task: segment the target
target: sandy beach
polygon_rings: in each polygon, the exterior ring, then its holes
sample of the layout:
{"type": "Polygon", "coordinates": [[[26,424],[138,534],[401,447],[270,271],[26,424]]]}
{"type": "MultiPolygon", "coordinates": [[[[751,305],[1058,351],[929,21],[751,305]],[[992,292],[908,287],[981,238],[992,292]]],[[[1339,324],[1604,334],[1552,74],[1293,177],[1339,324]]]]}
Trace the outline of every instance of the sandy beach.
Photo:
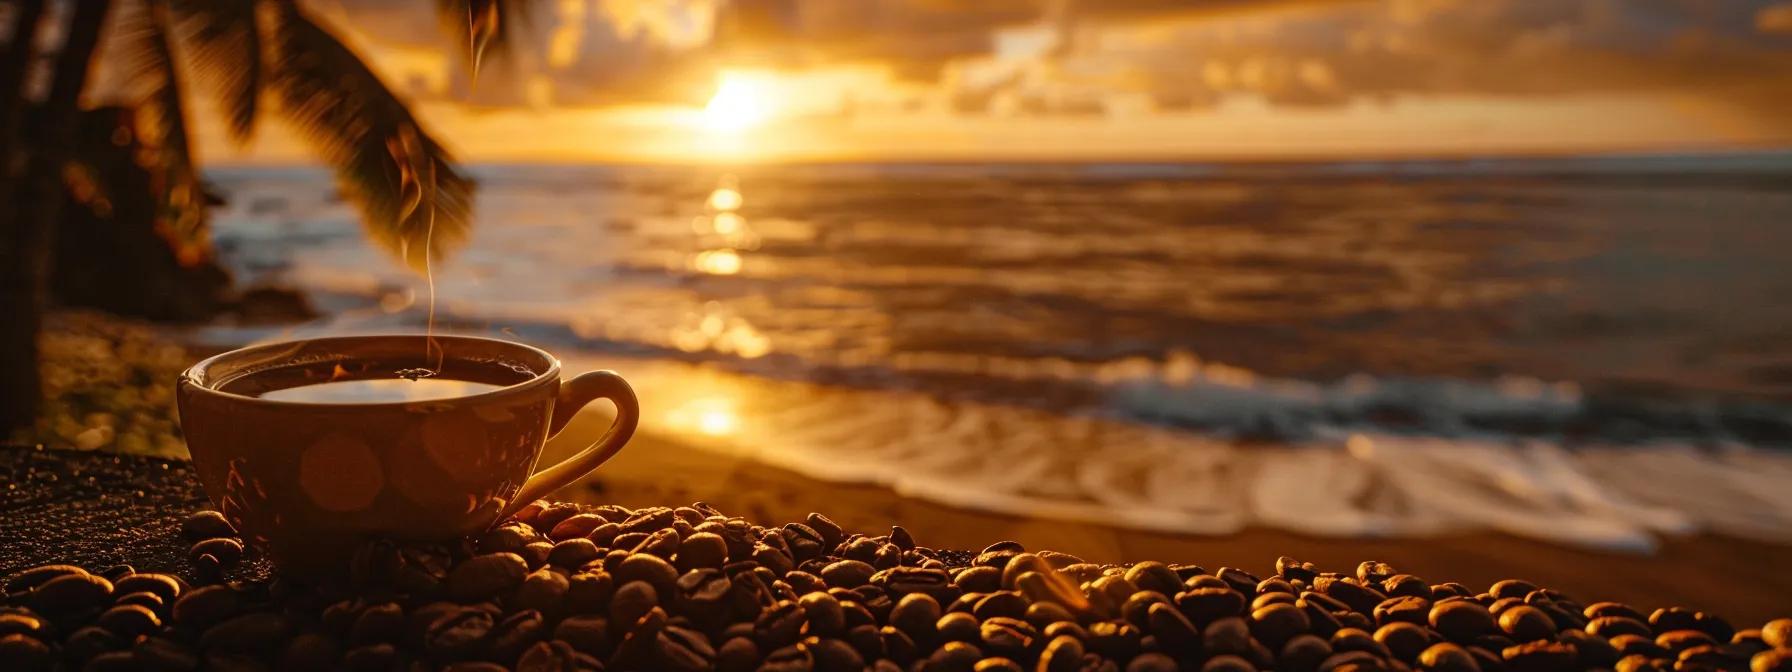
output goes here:
{"type": "MultiPolygon", "coordinates": [[[[1792,547],[1709,534],[1665,539],[1657,552],[1648,556],[1577,549],[1493,533],[1458,534],[1420,539],[1321,539],[1253,526],[1238,534],[1210,537],[1151,534],[1095,524],[1028,519],[966,511],[902,496],[887,488],[822,482],[750,460],[705,451],[663,435],[638,434],[627,449],[588,480],[558,493],[563,498],[636,507],[701,501],[756,521],[798,520],[809,511],[824,512],[848,529],[880,534],[899,523],[923,545],[938,548],[979,548],[998,540],[1016,540],[1031,549],[1064,551],[1094,562],[1193,562],[1213,570],[1230,565],[1265,575],[1279,555],[1291,555],[1331,571],[1349,572],[1362,560],[1379,560],[1434,582],[1453,581],[1481,588],[1503,578],[1521,578],[1564,591],[1586,602],[1613,600],[1651,609],[1672,604],[1714,611],[1739,623],[1757,623],[1791,614],[1792,577],[1771,568],[1792,565],[1792,547]]],[[[542,460],[559,460],[599,437],[608,421],[603,412],[586,412],[551,443],[542,460]]]]}

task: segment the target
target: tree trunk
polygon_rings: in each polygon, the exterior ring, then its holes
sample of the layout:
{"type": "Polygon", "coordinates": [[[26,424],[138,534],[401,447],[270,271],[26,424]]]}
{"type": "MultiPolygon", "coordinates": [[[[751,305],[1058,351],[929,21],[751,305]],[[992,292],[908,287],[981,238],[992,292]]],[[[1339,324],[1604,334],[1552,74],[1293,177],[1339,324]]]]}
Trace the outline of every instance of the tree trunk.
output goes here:
{"type": "Polygon", "coordinates": [[[13,35],[0,56],[0,440],[21,426],[29,426],[35,415],[35,399],[39,395],[36,358],[35,327],[18,323],[28,305],[26,289],[19,286],[17,269],[24,268],[19,237],[23,230],[17,223],[17,183],[24,162],[20,139],[20,125],[30,104],[23,86],[35,53],[35,45],[46,0],[22,0],[15,5],[13,35]]]}
{"type": "Polygon", "coordinates": [[[79,98],[88,78],[89,68],[112,0],[81,0],[71,3],[74,7],[53,74],[49,93],[37,119],[27,168],[18,185],[16,217],[11,218],[7,232],[14,255],[0,271],[0,326],[0,405],[0,426],[11,432],[32,427],[40,406],[42,389],[38,373],[38,338],[45,309],[56,222],[60,216],[64,199],[62,169],[74,146],[79,98]]]}

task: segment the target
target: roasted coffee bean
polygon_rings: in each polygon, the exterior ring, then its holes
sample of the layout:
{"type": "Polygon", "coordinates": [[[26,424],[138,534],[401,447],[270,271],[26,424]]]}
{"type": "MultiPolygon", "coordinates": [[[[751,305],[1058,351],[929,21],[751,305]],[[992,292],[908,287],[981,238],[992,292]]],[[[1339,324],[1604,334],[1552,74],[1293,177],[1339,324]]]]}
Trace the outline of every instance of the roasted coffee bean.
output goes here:
{"type": "Polygon", "coordinates": [[[1621,659],[1614,667],[1615,672],[1671,672],[1675,669],[1673,661],[1662,659],[1652,659],[1638,654],[1621,659]]]}
{"type": "MultiPolygon", "coordinates": [[[[981,640],[980,622],[973,615],[962,613],[948,613],[940,618],[935,624],[936,642],[959,641],[957,642],[976,642],[981,640]]],[[[916,638],[918,644],[925,644],[924,640],[916,638]]]]}
{"type": "Polygon", "coordinates": [[[1484,607],[1471,601],[1456,600],[1435,603],[1430,612],[1428,621],[1431,627],[1449,640],[1460,643],[1465,642],[1482,635],[1500,632],[1490,612],[1484,607]]]}
{"type": "Polygon", "coordinates": [[[1230,586],[1234,590],[1242,594],[1253,594],[1256,586],[1262,581],[1259,577],[1241,569],[1222,567],[1215,575],[1230,586]]]}
{"type": "Polygon", "coordinates": [[[1433,593],[1433,601],[1437,602],[1449,597],[1468,596],[1475,595],[1474,591],[1459,583],[1451,582],[1431,585],[1433,593]]]}
{"type": "Polygon", "coordinates": [[[1354,670],[1358,672],[1386,672],[1387,666],[1383,658],[1366,652],[1353,650],[1336,652],[1332,656],[1321,662],[1318,668],[1321,672],[1345,672],[1349,670],[1354,670]]]}
{"type": "Polygon", "coordinates": [[[608,606],[615,589],[613,577],[607,573],[601,571],[576,574],[569,578],[567,592],[563,605],[570,613],[587,614],[607,614],[608,606]]]}
{"type": "Polygon", "coordinates": [[[1577,672],[1577,653],[1571,645],[1538,641],[1507,648],[1501,654],[1508,668],[1521,672],[1577,672]]]}
{"type": "Polygon", "coordinates": [[[29,635],[15,633],[0,637],[0,660],[10,669],[16,669],[22,672],[34,672],[51,670],[55,660],[54,652],[47,644],[29,635]]]}
{"type": "Polygon", "coordinates": [[[200,662],[198,654],[183,644],[164,637],[144,637],[136,641],[130,648],[130,654],[135,659],[139,669],[158,670],[177,670],[188,671],[198,669],[200,662]]]}
{"type": "Polygon", "coordinates": [[[136,592],[122,595],[115,600],[114,604],[118,606],[130,605],[141,606],[160,616],[167,613],[167,604],[156,594],[148,592],[136,592]]]}
{"type": "Polygon", "coordinates": [[[547,567],[528,574],[509,603],[518,609],[530,609],[548,612],[557,611],[564,604],[571,589],[571,579],[547,567]]]}
{"type": "Polygon", "coordinates": [[[759,648],[750,637],[737,637],[726,640],[717,650],[716,669],[720,672],[751,672],[759,668],[762,656],[759,648]]]}
{"type": "Polygon", "coordinates": [[[799,604],[791,601],[780,601],[762,611],[754,623],[754,638],[763,650],[776,650],[797,643],[807,618],[799,604]]]}
{"type": "Polygon", "coordinates": [[[1636,655],[1640,655],[1648,659],[1665,658],[1670,655],[1666,649],[1656,644],[1652,638],[1646,635],[1624,634],[1609,639],[1609,644],[1617,650],[1621,658],[1636,655]]]}
{"type": "Polygon", "coordinates": [[[449,661],[470,658],[478,653],[494,626],[493,614],[478,609],[464,608],[452,611],[439,617],[428,626],[423,641],[425,650],[429,656],[439,661],[449,661]]]}
{"type": "Polygon", "coordinates": [[[825,548],[831,548],[839,544],[845,536],[841,527],[830,519],[820,513],[810,513],[805,521],[806,526],[818,533],[825,548]]]}
{"type": "Polygon", "coordinates": [[[611,599],[609,614],[612,623],[623,624],[633,624],[659,604],[658,591],[651,585],[644,581],[633,581],[619,587],[611,599]]]}
{"type": "Polygon", "coordinates": [[[1334,617],[1342,628],[1353,628],[1366,631],[1371,631],[1377,627],[1370,616],[1352,611],[1337,613],[1334,617]]]}
{"type": "Polygon", "coordinates": [[[166,575],[150,573],[151,574],[131,574],[120,578],[115,584],[114,593],[120,595],[144,592],[151,593],[159,597],[164,604],[173,604],[181,595],[181,585],[174,578],[166,575]]]}
{"type": "Polygon", "coordinates": [[[518,555],[524,560],[527,570],[537,569],[545,565],[553,549],[553,542],[543,541],[527,545],[518,555]]]}
{"type": "Polygon", "coordinates": [[[547,533],[548,538],[557,542],[578,538],[582,538],[588,535],[598,527],[609,522],[601,516],[594,514],[575,514],[564,519],[553,526],[547,533]]]}
{"type": "Polygon", "coordinates": [[[1358,651],[1368,653],[1381,658],[1388,658],[1392,655],[1387,646],[1374,638],[1371,634],[1361,630],[1348,627],[1337,632],[1329,640],[1335,652],[1358,651]]]}
{"type": "Polygon", "coordinates": [[[1355,575],[1360,581],[1370,584],[1380,584],[1398,574],[1394,568],[1386,563],[1377,561],[1366,561],[1359,564],[1356,569],[1355,575]]]}
{"type": "Polygon", "coordinates": [[[1038,631],[1028,624],[1014,619],[997,617],[983,622],[980,627],[978,647],[989,655],[1020,659],[1026,658],[1032,650],[1039,635],[1038,631]]]}
{"type": "Polygon", "coordinates": [[[515,660],[515,672],[576,672],[580,669],[578,652],[565,642],[550,641],[533,644],[515,660]]]}
{"type": "Polygon", "coordinates": [[[930,596],[922,593],[915,593],[904,596],[893,609],[888,620],[888,624],[900,630],[917,642],[931,642],[937,633],[936,626],[943,616],[939,603],[930,596]]]}
{"type": "Polygon", "coordinates": [[[829,586],[849,589],[862,585],[866,585],[877,571],[869,564],[855,560],[841,560],[828,565],[822,570],[821,577],[829,586]]]}
{"type": "Polygon", "coordinates": [[[1317,571],[1311,563],[1303,563],[1289,556],[1282,556],[1277,559],[1275,566],[1277,575],[1291,582],[1297,580],[1311,582],[1317,575],[1317,571]]]}
{"type": "Polygon", "coordinates": [[[929,656],[926,669],[944,672],[974,672],[976,663],[984,657],[982,651],[974,644],[958,641],[954,641],[946,644],[929,656]]]}
{"type": "Polygon", "coordinates": [[[510,668],[499,664],[482,661],[465,661],[455,663],[442,668],[442,672],[510,672],[510,668]]]}
{"type": "Polygon", "coordinates": [[[1423,626],[1427,625],[1431,604],[1426,598],[1410,596],[1403,597],[1391,597],[1378,605],[1373,611],[1373,616],[1376,623],[1382,626],[1395,622],[1405,622],[1423,626]]]}
{"type": "Polygon", "coordinates": [[[1310,624],[1309,620],[1299,608],[1291,604],[1272,604],[1256,610],[1251,615],[1250,628],[1252,635],[1263,644],[1273,650],[1278,650],[1288,640],[1297,635],[1307,633],[1310,624]]]}
{"type": "Polygon", "coordinates": [[[1124,573],[1125,578],[1141,590],[1154,591],[1166,596],[1174,595],[1182,590],[1182,579],[1165,564],[1152,561],[1136,563],[1124,573]]]}
{"type": "Polygon", "coordinates": [[[658,638],[667,626],[667,615],[663,610],[656,607],[626,628],[607,664],[608,668],[635,670],[648,670],[658,662],[659,646],[658,638]]]}
{"type": "Polygon", "coordinates": [[[653,555],[670,561],[676,554],[680,545],[680,538],[675,530],[669,528],[656,531],[650,534],[632,548],[631,553],[653,555]]]}
{"type": "Polygon", "coordinates": [[[1623,617],[1646,623],[1648,617],[1636,609],[1624,604],[1615,602],[1597,602],[1584,608],[1583,615],[1591,621],[1606,617],[1623,617]]]}
{"type": "Polygon", "coordinates": [[[1481,672],[1474,656],[1459,646],[1447,642],[1432,645],[1424,650],[1417,658],[1416,668],[1424,672],[1481,672]]]}
{"type": "MultiPolygon", "coordinates": [[[[403,658],[391,644],[374,644],[349,649],[345,654],[343,660],[345,668],[351,672],[385,672],[398,669],[403,658]]],[[[211,659],[208,658],[208,666],[211,659]]]]}
{"type": "Polygon", "coordinates": [[[1521,643],[1537,641],[1554,637],[1557,630],[1555,623],[1547,614],[1535,607],[1527,605],[1521,605],[1507,609],[1499,615],[1498,622],[1500,627],[1513,641],[1521,643]]]}
{"type": "Polygon", "coordinates": [[[840,602],[828,593],[811,593],[800,598],[797,602],[806,620],[805,633],[824,637],[837,635],[845,630],[845,615],[840,602]]]}
{"type": "Polygon", "coordinates": [[[197,542],[217,538],[235,537],[238,533],[234,527],[219,511],[203,510],[189,514],[182,522],[180,535],[189,542],[197,542]]]}
{"type": "MultiPolygon", "coordinates": [[[[1034,627],[1043,629],[1053,623],[1073,620],[1075,617],[1061,605],[1051,602],[1035,602],[1028,607],[1023,619],[1034,627]]],[[[1170,609],[1174,610],[1174,605],[1169,605],[1170,609]]]]}
{"type": "Polygon", "coordinates": [[[720,535],[707,532],[697,532],[686,537],[678,547],[675,566],[678,571],[686,572],[701,568],[713,568],[720,569],[727,561],[727,544],[720,535]]]}
{"type": "Polygon", "coordinates": [[[1503,598],[1496,601],[1488,607],[1490,614],[1494,616],[1497,622],[1499,616],[1509,609],[1519,606],[1528,606],[1522,599],[1514,598],[1503,598]]]}
{"type": "Polygon", "coordinates": [[[814,669],[818,672],[859,672],[866,666],[863,657],[849,644],[839,639],[812,637],[807,637],[800,645],[812,655],[814,669]]]}
{"type": "Polygon", "coordinates": [[[1529,582],[1513,579],[1495,582],[1489,589],[1488,593],[1493,595],[1496,599],[1509,597],[1522,598],[1531,593],[1540,590],[1537,586],[1529,582]]]}
{"type": "Polygon", "coordinates": [[[1473,639],[1466,643],[1467,646],[1478,648],[1491,652],[1501,652],[1505,649],[1516,646],[1520,644],[1502,634],[1500,635],[1484,635],[1473,639]]]}
{"type": "Polygon", "coordinates": [[[529,573],[529,564],[516,553],[495,553],[472,557],[454,567],[447,576],[447,588],[450,595],[461,600],[476,600],[485,598],[520,585],[529,573]]]}
{"type": "Polygon", "coordinates": [[[662,558],[646,554],[630,554],[624,559],[610,572],[619,586],[633,581],[643,581],[651,585],[658,594],[667,595],[675,594],[678,572],[672,565],[662,558]]]}
{"type": "Polygon", "coordinates": [[[1418,577],[1407,574],[1399,574],[1388,578],[1381,583],[1382,590],[1389,598],[1404,597],[1413,597],[1420,598],[1430,601],[1434,596],[1431,587],[1418,577]]]}
{"type": "Polygon", "coordinates": [[[546,563],[553,566],[569,570],[574,570],[601,558],[604,553],[596,544],[586,538],[571,538],[556,543],[547,556],[546,563]]]}
{"type": "Polygon", "coordinates": [[[758,668],[759,672],[812,672],[815,668],[815,660],[808,648],[800,645],[794,644],[771,651],[766,655],[763,664],[758,668]]]}
{"type": "Polygon", "coordinates": [[[1203,626],[1224,618],[1237,616],[1244,612],[1245,602],[1243,594],[1229,588],[1200,588],[1177,594],[1174,599],[1179,610],[1195,624],[1203,626]]]}
{"type": "Polygon", "coordinates": [[[611,652],[612,644],[608,635],[608,619],[594,616],[573,616],[563,620],[554,628],[552,639],[568,642],[578,652],[605,659],[611,652]]]}
{"type": "Polygon", "coordinates": [[[1749,668],[1751,672],[1792,672],[1792,649],[1780,648],[1772,650],[1764,651],[1756,654],[1751,658],[1749,668]]]}
{"type": "Polygon", "coordinates": [[[1263,580],[1256,588],[1256,595],[1260,596],[1272,594],[1287,594],[1292,598],[1298,595],[1290,582],[1278,576],[1273,576],[1263,580]]]}
{"type": "Polygon", "coordinates": [[[624,534],[635,533],[649,534],[656,531],[670,527],[675,517],[672,509],[663,507],[653,507],[639,510],[621,523],[624,534]]]}
{"type": "Polygon", "coordinates": [[[1777,649],[1792,649],[1792,618],[1780,618],[1765,624],[1761,629],[1761,639],[1770,646],[1777,649]]]}
{"type": "Polygon", "coordinates": [[[198,630],[204,630],[215,624],[238,615],[243,609],[242,599],[235,589],[227,586],[206,586],[187,592],[176,601],[172,610],[174,622],[198,630]]]}
{"type": "Polygon", "coordinates": [[[110,603],[113,593],[113,584],[105,578],[81,572],[61,574],[42,582],[26,595],[29,606],[37,613],[53,621],[61,621],[98,610],[110,603]]]}
{"type": "Polygon", "coordinates": [[[1421,626],[1407,622],[1394,622],[1379,628],[1373,635],[1374,640],[1386,647],[1393,659],[1410,664],[1415,662],[1420,654],[1432,645],[1431,633],[1421,626]]]}
{"type": "Polygon", "coordinates": [[[96,619],[95,624],[117,635],[121,640],[130,641],[141,635],[149,634],[160,629],[161,621],[153,611],[142,606],[134,605],[119,605],[105,611],[96,619]]]}
{"type": "Polygon", "coordinates": [[[251,655],[266,655],[282,647],[290,633],[290,628],[286,619],[278,614],[253,613],[236,617],[217,624],[206,630],[200,641],[201,648],[209,652],[236,653],[251,655]]]}
{"type": "Polygon", "coordinates": [[[1385,600],[1386,596],[1378,590],[1345,580],[1322,577],[1315,580],[1315,588],[1320,592],[1341,602],[1357,613],[1368,615],[1372,614],[1375,607],[1385,600]]]}
{"type": "Polygon", "coordinates": [[[972,614],[981,621],[997,617],[1020,619],[1024,617],[1028,604],[1027,600],[1018,592],[1008,591],[1000,591],[990,594],[977,602],[973,609],[972,614]]]}
{"type": "Polygon", "coordinates": [[[1689,629],[1665,632],[1657,637],[1655,642],[1676,657],[1682,651],[1698,646],[1718,644],[1718,642],[1709,635],[1701,631],[1689,629]]]}
{"type": "Polygon", "coordinates": [[[1168,604],[1158,603],[1150,605],[1147,614],[1145,630],[1155,637],[1162,650],[1181,655],[1191,655],[1199,651],[1201,646],[1201,632],[1176,608],[1168,604]]]}
{"type": "Polygon", "coordinates": [[[494,624],[485,646],[487,659],[496,662],[517,660],[525,650],[547,637],[549,631],[544,618],[538,611],[524,610],[513,614],[494,624]]]}
{"type": "Polygon", "coordinates": [[[475,546],[480,554],[504,553],[520,554],[530,544],[545,540],[545,537],[533,528],[527,525],[513,523],[494,527],[478,536],[475,546]]]}
{"type": "Polygon", "coordinates": [[[1201,672],[1255,672],[1256,668],[1247,660],[1237,655],[1226,654],[1212,657],[1205,662],[1201,668],[1201,672]]]}
{"type": "Polygon", "coordinates": [[[1558,634],[1558,641],[1571,645],[1575,648],[1581,669],[1594,668],[1608,668],[1621,658],[1617,650],[1606,640],[1579,630],[1566,630],[1558,634]]]}
{"type": "Polygon", "coordinates": [[[1164,604],[1174,606],[1167,597],[1154,591],[1141,591],[1132,596],[1121,606],[1120,615],[1123,619],[1142,629],[1147,628],[1148,612],[1153,604],[1164,604]]]}
{"type": "Polygon", "coordinates": [[[1222,654],[1235,654],[1242,655],[1249,652],[1251,636],[1250,627],[1245,619],[1237,617],[1228,617],[1213,621],[1202,630],[1202,640],[1205,649],[1210,652],[1222,654]]]}
{"type": "Polygon", "coordinates": [[[9,577],[4,585],[4,592],[8,594],[15,594],[28,592],[53,579],[68,575],[87,575],[87,571],[77,566],[58,564],[50,564],[37,567],[22,571],[9,577]]]}
{"type": "Polygon", "coordinates": [[[1333,650],[1328,640],[1309,634],[1303,634],[1292,638],[1283,645],[1278,656],[1275,669],[1279,672],[1316,672],[1319,665],[1333,654],[1333,650]]]}
{"type": "Polygon", "coordinates": [[[228,569],[234,567],[240,562],[243,552],[243,547],[240,541],[228,536],[201,541],[191,546],[189,553],[189,561],[197,562],[202,555],[212,555],[223,569],[228,569]]]}

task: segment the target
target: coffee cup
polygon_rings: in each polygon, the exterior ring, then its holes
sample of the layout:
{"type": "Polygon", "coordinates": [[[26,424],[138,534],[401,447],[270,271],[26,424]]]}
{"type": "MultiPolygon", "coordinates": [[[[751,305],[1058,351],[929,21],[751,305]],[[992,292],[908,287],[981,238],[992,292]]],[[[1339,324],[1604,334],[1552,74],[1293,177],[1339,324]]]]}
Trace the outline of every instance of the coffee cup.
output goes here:
{"type": "Polygon", "coordinates": [[[246,540],[265,549],[283,573],[302,575],[338,572],[356,546],[373,537],[439,541],[477,533],[519,508],[583,477],[621,450],[638,425],[639,407],[631,387],[613,371],[590,372],[562,381],[559,360],[541,349],[509,341],[463,336],[384,335],[322,338],[254,346],[210,357],[181,374],[177,394],[182,429],[206,494],[246,540]],[[416,400],[314,399],[292,401],[272,392],[322,382],[377,379],[402,390],[408,379],[427,374],[438,380],[464,381],[469,389],[416,400]],[[569,459],[539,471],[534,468],[546,441],[563,429],[583,406],[603,398],[616,405],[616,418],[605,436],[569,459]]]}

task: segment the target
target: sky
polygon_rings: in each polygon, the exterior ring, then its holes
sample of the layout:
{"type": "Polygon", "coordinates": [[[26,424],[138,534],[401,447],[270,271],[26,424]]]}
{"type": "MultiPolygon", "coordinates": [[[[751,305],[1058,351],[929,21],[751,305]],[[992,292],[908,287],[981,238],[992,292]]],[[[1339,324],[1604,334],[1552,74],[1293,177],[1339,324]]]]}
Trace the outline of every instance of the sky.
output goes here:
{"type": "MultiPolygon", "coordinates": [[[[544,0],[518,31],[517,47],[506,59],[486,63],[475,84],[434,15],[434,0],[319,0],[309,4],[364,53],[391,86],[413,101],[428,128],[464,159],[482,161],[744,162],[802,160],[1114,160],[1343,158],[1681,151],[1792,147],[1792,0],[544,0]]],[[[208,104],[196,108],[200,154],[215,163],[303,160],[305,150],[275,125],[247,149],[228,144],[208,104]]]]}

